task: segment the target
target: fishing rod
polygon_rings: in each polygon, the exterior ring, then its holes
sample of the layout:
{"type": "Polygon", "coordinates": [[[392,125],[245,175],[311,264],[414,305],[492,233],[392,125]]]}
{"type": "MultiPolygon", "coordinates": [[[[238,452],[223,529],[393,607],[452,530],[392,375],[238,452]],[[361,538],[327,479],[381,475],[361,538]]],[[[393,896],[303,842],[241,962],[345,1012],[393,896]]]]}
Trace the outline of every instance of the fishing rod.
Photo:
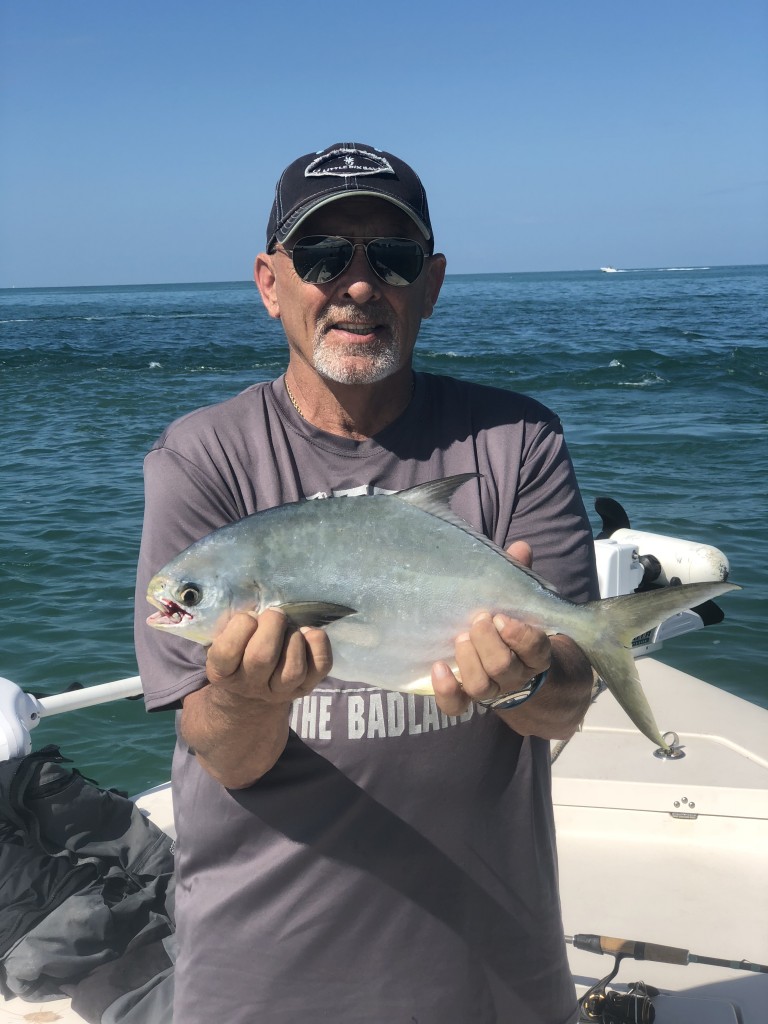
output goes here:
{"type": "Polygon", "coordinates": [[[684,965],[695,963],[759,973],[768,974],[768,965],[756,963],[746,960],[733,960],[699,955],[682,948],[639,941],[591,934],[578,934],[573,936],[565,936],[566,942],[579,949],[598,954],[605,954],[621,957],[631,957],[638,960],[684,965]]]}
{"type": "Polygon", "coordinates": [[[616,977],[622,960],[629,957],[639,960],[682,965],[696,963],[768,974],[768,965],[758,964],[745,960],[738,961],[699,955],[678,947],[592,934],[565,935],[566,942],[579,949],[598,954],[606,954],[614,956],[614,964],[610,973],[592,986],[579,1001],[580,1015],[579,1019],[582,1024],[652,1024],[655,1020],[655,1008],[652,1001],[659,991],[643,982],[636,982],[624,993],[609,989],[608,985],[616,977]]]}

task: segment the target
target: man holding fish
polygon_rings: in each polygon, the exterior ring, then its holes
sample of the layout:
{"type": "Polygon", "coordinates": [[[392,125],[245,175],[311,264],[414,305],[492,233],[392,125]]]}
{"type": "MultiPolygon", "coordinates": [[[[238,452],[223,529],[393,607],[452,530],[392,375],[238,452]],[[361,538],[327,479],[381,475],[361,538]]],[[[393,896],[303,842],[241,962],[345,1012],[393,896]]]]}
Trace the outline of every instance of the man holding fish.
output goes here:
{"type": "Polygon", "coordinates": [[[180,1024],[313,1024],[396,1024],[566,1024],[577,1017],[560,922],[547,740],[572,735],[586,711],[594,673],[575,641],[483,601],[480,573],[457,564],[451,530],[481,557],[489,540],[551,581],[560,596],[578,604],[597,596],[590,529],[556,415],[528,397],[413,371],[412,354],[421,321],[433,313],[447,265],[435,245],[425,192],[414,170],[395,156],[361,144],[341,143],[293,162],[280,178],[255,279],[268,314],[282,322],[289,348],[288,368],[278,380],[254,385],[227,402],[191,414],[169,427],[145,460],[146,511],[137,589],[137,649],[148,708],[180,711],[173,777],[178,843],[177,919],[179,942],[175,1020],[180,1024]],[[222,531],[215,562],[198,546],[172,584],[158,571],[194,541],[257,512],[277,530],[258,563],[240,550],[238,536],[222,531]],[[438,517],[447,539],[410,541],[410,520],[384,515],[389,501],[396,512],[438,517]],[[285,525],[309,497],[318,528],[285,525]],[[458,614],[442,622],[435,596],[447,584],[458,614]],[[275,596],[287,576],[304,582],[290,598],[275,596]],[[146,588],[158,611],[145,623],[146,588]],[[260,578],[265,557],[273,579],[260,578]]]}

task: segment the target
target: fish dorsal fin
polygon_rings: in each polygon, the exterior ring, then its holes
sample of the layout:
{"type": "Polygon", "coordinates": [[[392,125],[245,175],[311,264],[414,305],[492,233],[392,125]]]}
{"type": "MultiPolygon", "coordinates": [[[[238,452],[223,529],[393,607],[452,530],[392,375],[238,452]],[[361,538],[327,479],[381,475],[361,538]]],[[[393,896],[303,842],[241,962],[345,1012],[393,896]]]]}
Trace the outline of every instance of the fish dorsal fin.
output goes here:
{"type": "Polygon", "coordinates": [[[441,518],[447,518],[452,515],[448,504],[455,491],[463,484],[471,479],[480,479],[480,473],[464,473],[430,481],[395,493],[397,497],[441,518]]]}
{"type": "Polygon", "coordinates": [[[432,481],[398,492],[394,496],[417,507],[426,513],[452,524],[504,557],[516,567],[548,590],[556,592],[556,588],[544,578],[514,558],[483,534],[479,532],[453,512],[448,504],[452,496],[459,487],[471,479],[480,479],[481,473],[464,473],[432,481]]]}

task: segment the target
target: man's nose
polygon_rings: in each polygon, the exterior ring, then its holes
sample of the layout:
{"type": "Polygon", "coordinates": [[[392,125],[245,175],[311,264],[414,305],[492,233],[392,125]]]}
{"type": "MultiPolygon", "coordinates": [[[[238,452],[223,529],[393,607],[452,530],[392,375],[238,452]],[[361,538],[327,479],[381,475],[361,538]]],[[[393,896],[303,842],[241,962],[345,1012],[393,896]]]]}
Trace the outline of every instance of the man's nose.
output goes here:
{"type": "Polygon", "coordinates": [[[338,284],[343,294],[357,304],[363,304],[379,297],[382,282],[372,269],[368,260],[362,243],[356,243],[352,261],[338,280],[338,284]]]}

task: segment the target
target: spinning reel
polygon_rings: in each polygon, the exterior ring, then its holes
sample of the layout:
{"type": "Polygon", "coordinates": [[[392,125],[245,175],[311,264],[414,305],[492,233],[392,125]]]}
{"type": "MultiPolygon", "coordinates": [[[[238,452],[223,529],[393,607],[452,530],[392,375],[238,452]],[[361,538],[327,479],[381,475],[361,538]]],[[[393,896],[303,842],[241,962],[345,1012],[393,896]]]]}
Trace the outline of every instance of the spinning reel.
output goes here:
{"type": "Polygon", "coordinates": [[[625,994],[607,988],[617,974],[624,954],[617,954],[611,972],[589,989],[579,1002],[580,1013],[579,1024],[594,1024],[653,1024],[655,1017],[655,1009],[651,1000],[659,994],[657,989],[647,986],[641,981],[633,983],[625,994]]]}

